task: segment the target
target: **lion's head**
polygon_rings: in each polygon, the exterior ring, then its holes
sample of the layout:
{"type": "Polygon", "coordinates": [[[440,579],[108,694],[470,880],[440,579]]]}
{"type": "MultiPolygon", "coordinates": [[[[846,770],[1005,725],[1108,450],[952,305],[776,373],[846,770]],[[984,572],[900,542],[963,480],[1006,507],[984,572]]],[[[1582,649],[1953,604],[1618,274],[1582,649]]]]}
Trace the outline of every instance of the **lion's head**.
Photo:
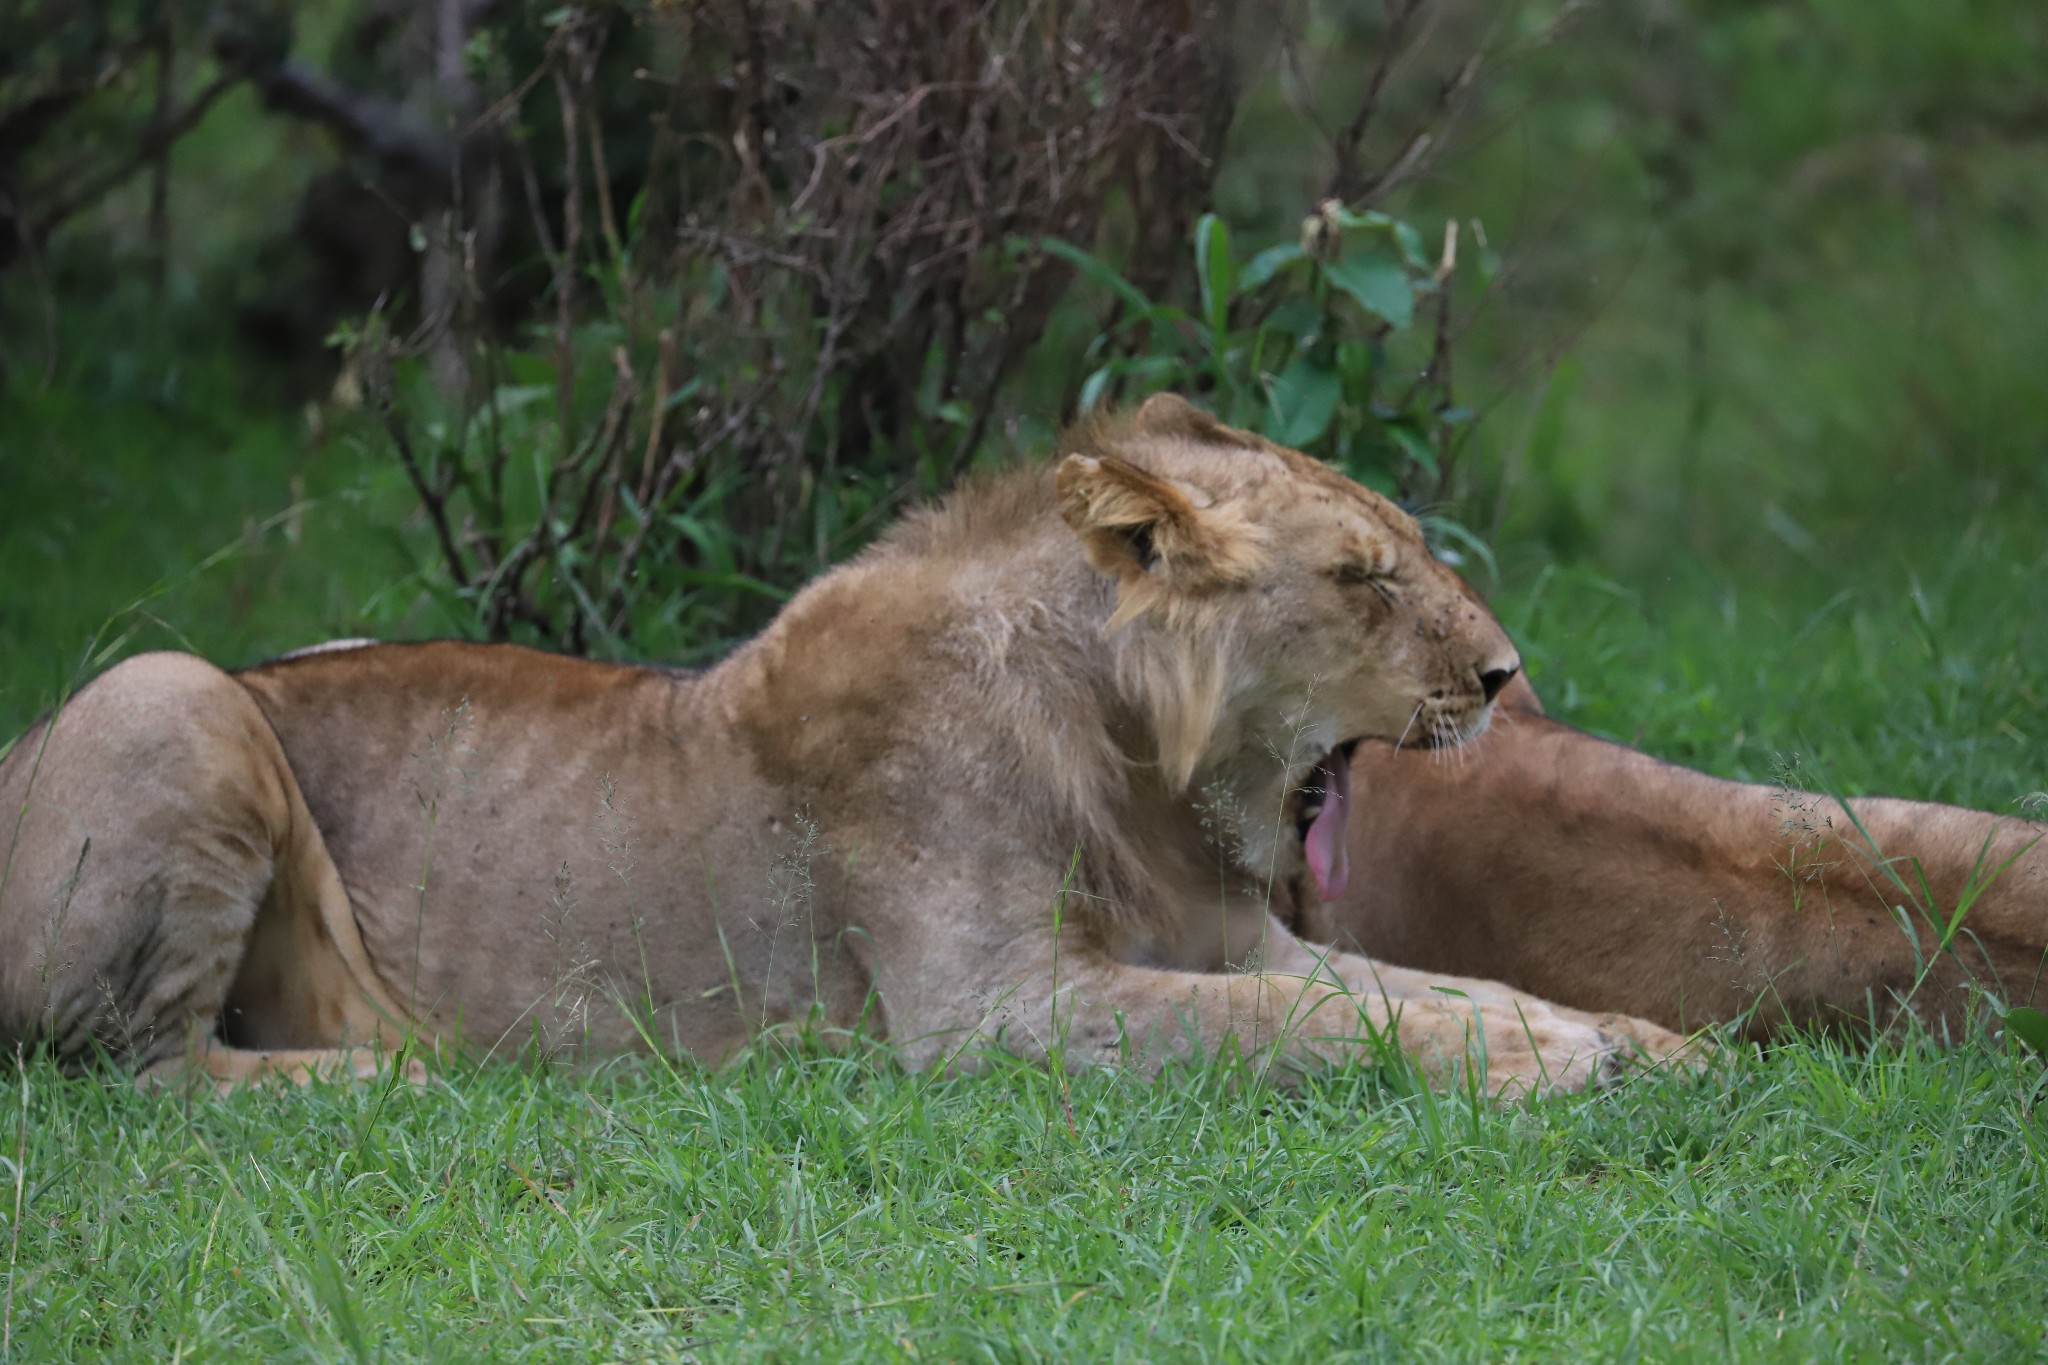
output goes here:
{"type": "Polygon", "coordinates": [[[1351,750],[1364,739],[1428,746],[1456,745],[1484,731],[1496,696],[1520,667],[1517,653],[1497,623],[1458,576],[1431,556],[1414,518],[1312,458],[1226,426],[1178,399],[1159,396],[1128,421],[1075,432],[1055,477],[1061,514],[1081,537],[1090,563],[1117,584],[1110,630],[1118,642],[1119,678],[1154,716],[1162,774],[1170,790],[1221,784],[1244,812],[1236,843],[1248,868],[1292,873],[1301,857],[1325,900],[1342,894],[1349,874],[1344,841],[1351,750]]]}

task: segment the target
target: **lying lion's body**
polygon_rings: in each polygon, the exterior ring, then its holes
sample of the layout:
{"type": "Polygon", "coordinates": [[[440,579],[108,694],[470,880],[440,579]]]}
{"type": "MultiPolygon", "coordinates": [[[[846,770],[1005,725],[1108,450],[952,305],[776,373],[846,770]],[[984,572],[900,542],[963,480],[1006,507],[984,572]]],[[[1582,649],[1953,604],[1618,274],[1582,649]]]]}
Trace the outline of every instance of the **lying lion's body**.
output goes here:
{"type": "Polygon", "coordinates": [[[1311,773],[1341,775],[1356,740],[1477,733],[1515,663],[1507,641],[1397,510],[1303,457],[1219,426],[1177,403],[1153,403],[1135,421],[1080,437],[1085,453],[957,495],[802,592],[762,635],[701,676],[576,661],[503,646],[381,644],[311,652],[230,676],[186,655],[141,656],[98,679],[0,763],[0,809],[21,812],[0,891],[0,1039],[43,1042],[74,1062],[102,1048],[149,1067],[195,1060],[225,1078],[333,1064],[331,1049],[424,1036],[486,1050],[510,1045],[662,1046],[714,1061],[777,1022],[872,1028],[916,1063],[956,1055],[982,1031],[1088,1062],[1240,1041],[1340,1056],[1373,1047],[1398,1015],[1401,1045],[1438,1072],[1464,1065],[1471,1040],[1501,1085],[1583,1085],[1633,1043],[1661,1054],[1679,1041],[1652,1026],[1575,1014],[1482,982],[1426,976],[1304,946],[1268,914],[1275,887],[1295,884],[1307,856],[1327,885],[1341,888],[1343,799],[1317,796],[1298,844],[1285,824],[1311,773]]]}
{"type": "Polygon", "coordinates": [[[1710,778],[1549,720],[1520,679],[1501,698],[1497,723],[1448,763],[1445,756],[1367,744],[1356,761],[1364,782],[1387,799],[1367,803],[1350,827],[1352,860],[1375,870],[1334,904],[1306,904],[1294,927],[1306,937],[1424,969],[1495,978],[1555,1001],[1643,1016],[1678,1029],[1737,1019],[1760,1039],[1791,1025],[1869,1032],[1905,1008],[1953,1038],[1986,992],[2002,1006],[2048,1001],[2048,824],[1898,798],[1855,798],[1848,807],[1826,795],[1710,778]],[[1940,944],[1957,909],[1968,907],[1944,951],[1940,944]]]}

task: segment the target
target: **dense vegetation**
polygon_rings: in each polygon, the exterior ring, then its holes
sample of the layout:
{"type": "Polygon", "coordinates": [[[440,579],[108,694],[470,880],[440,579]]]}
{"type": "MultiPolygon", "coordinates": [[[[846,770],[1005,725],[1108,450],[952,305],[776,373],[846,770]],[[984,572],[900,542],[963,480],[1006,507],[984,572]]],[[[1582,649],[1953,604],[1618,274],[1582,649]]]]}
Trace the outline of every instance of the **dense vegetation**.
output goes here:
{"type": "MultiPolygon", "coordinates": [[[[468,123],[410,85],[443,80],[399,6],[300,6],[294,24],[260,5],[25,5],[0,22],[0,223],[18,225],[93,190],[160,118],[157,54],[175,52],[167,107],[208,106],[163,157],[0,252],[0,735],[125,651],[191,647],[228,662],[335,635],[507,635],[629,656],[701,658],[750,630],[784,592],[963,467],[1041,452],[1082,402],[1171,384],[1285,433],[1430,511],[1446,550],[1493,595],[1553,709],[1578,724],[1723,775],[1882,790],[2009,811],[2048,784],[2048,14],[2030,1],[1401,5],[1334,0],[1216,16],[1222,38],[1129,68],[1234,92],[1222,108],[1139,82],[1121,92],[1046,67],[1068,102],[1044,126],[1000,104],[991,128],[1081,128],[1102,161],[1072,200],[1009,204],[940,289],[886,228],[952,219],[954,200],[868,202],[859,167],[833,162],[804,211],[855,213],[878,264],[823,355],[837,287],[826,257],[746,276],[758,292],[745,326],[729,293],[743,254],[798,259],[811,147],[861,145],[882,167],[878,184],[934,184],[932,139],[963,110],[886,103],[960,60],[936,22],[898,70],[860,66],[848,111],[812,98],[826,37],[797,27],[773,51],[795,96],[760,107],[782,130],[758,180],[689,150],[735,119],[730,68],[744,15],[794,25],[801,5],[706,6],[683,40],[661,26],[672,10],[469,6],[468,123]],[[550,240],[535,235],[515,153],[496,266],[456,321],[423,326],[463,223],[435,196],[395,195],[394,170],[332,124],[265,107],[285,58],[425,119],[430,128],[472,123],[521,92],[504,136],[527,151],[550,240]],[[397,203],[395,273],[336,276],[320,223],[397,203]],[[565,253],[563,110],[603,133],[579,142],[581,254],[565,253]],[[1350,207],[1298,260],[1285,251],[1333,192],[1350,207]],[[534,540],[523,598],[496,591],[522,538],[534,540]]],[[[1196,1069],[1156,1086],[1086,1077],[1072,1091],[1072,1125],[1044,1072],[1000,1064],[984,1077],[900,1075],[884,1055],[757,1057],[719,1075],[637,1064],[455,1074],[425,1094],[319,1090],[179,1103],[30,1069],[10,1084],[0,1147],[9,1359],[752,1355],[1994,1357],[2039,1354],[2048,1320],[2040,1066],[2001,1037],[1942,1052],[1909,1035],[1857,1056],[1821,1041],[1733,1058],[1705,1081],[1668,1080],[1525,1112],[1481,1112],[1366,1068],[1330,1076],[1299,1097],[1196,1069]]]]}

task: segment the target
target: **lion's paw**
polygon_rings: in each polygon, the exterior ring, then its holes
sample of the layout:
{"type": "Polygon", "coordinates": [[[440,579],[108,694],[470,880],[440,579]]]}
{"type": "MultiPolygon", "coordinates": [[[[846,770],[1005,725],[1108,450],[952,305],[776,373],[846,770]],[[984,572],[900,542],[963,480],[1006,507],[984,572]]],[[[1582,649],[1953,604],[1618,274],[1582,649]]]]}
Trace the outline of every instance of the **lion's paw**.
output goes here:
{"type": "Polygon", "coordinates": [[[1674,1066],[1698,1070],[1711,1055],[1711,1043],[1683,1036],[1645,1020],[1619,1015],[1596,1015],[1526,998],[1466,1005],[1434,1001],[1419,1010],[1412,1002],[1400,1019],[1402,1045],[1436,1081],[1456,1084],[1460,1078],[1482,1077],[1485,1091],[1498,1100],[1513,1100],[1607,1088],[1642,1070],[1674,1066]]]}

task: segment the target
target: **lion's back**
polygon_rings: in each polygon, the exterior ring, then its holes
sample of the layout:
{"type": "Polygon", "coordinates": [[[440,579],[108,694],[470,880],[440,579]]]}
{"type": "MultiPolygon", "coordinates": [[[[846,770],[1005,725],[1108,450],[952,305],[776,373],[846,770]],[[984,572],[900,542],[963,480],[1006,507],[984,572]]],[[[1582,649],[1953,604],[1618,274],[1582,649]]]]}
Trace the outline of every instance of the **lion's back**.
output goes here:
{"type": "Polygon", "coordinates": [[[362,804],[424,797],[441,777],[474,778],[487,761],[498,782],[518,790],[535,791],[505,765],[523,769],[538,760],[559,768],[565,755],[592,750],[594,740],[647,725],[677,683],[650,669],[556,655],[512,645],[433,640],[419,643],[352,643],[301,651],[232,674],[256,699],[275,730],[314,814],[330,841],[344,838],[350,815],[362,804]]]}

